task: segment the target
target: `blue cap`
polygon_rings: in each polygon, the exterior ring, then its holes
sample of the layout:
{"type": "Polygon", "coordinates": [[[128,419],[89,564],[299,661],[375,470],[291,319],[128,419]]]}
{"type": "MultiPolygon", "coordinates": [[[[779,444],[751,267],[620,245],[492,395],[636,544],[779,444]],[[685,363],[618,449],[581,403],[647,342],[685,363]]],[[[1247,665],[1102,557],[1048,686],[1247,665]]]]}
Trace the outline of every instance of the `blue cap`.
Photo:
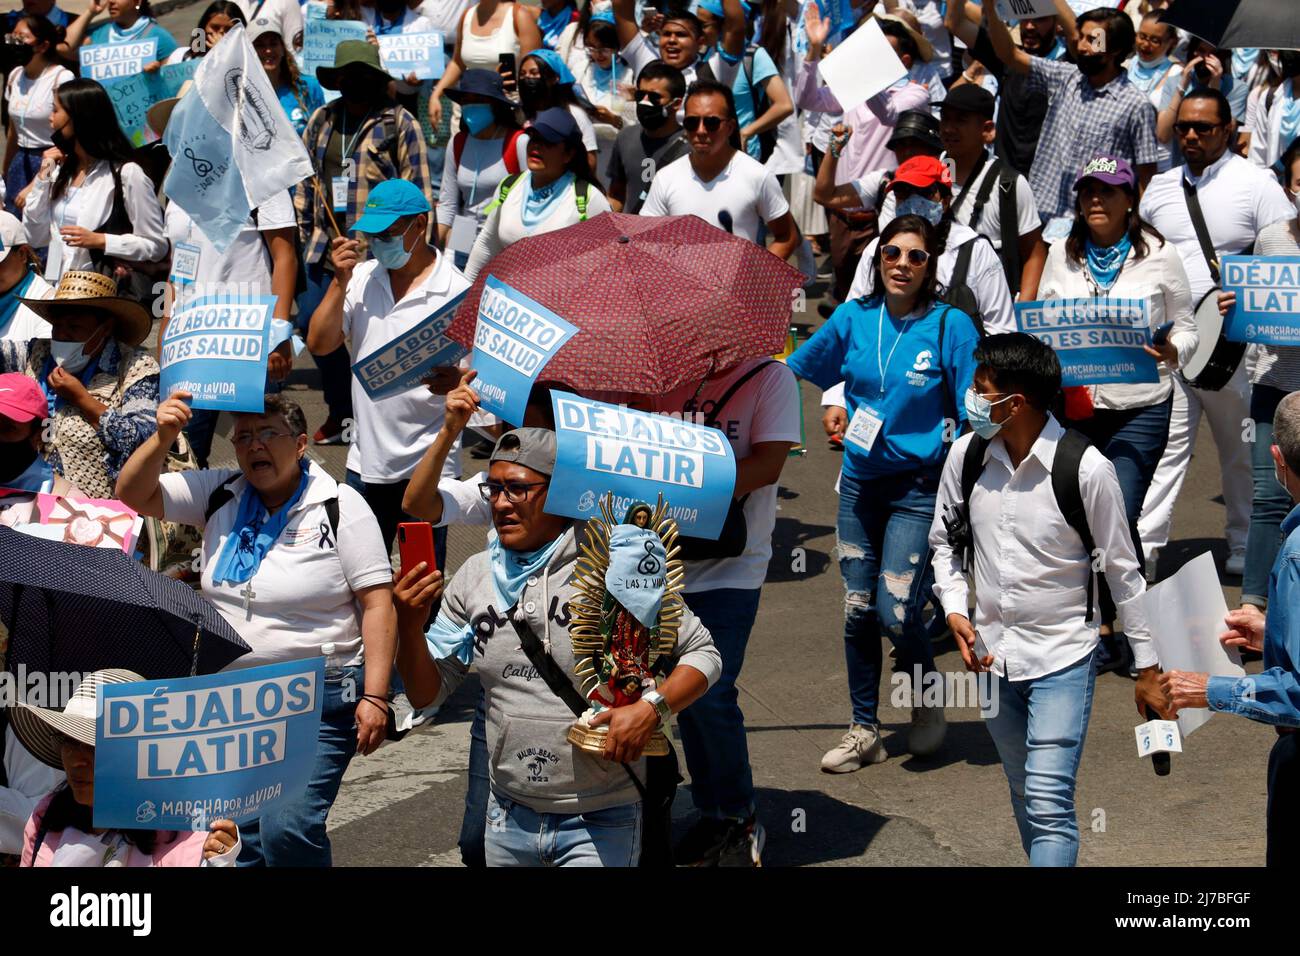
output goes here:
{"type": "Polygon", "coordinates": [[[567,143],[580,145],[582,136],[574,118],[567,108],[553,107],[539,112],[527,128],[530,136],[534,136],[550,144],[567,143]]]}
{"type": "Polygon", "coordinates": [[[391,179],[380,183],[370,190],[363,214],[353,225],[353,231],[365,233],[383,233],[400,217],[429,212],[431,207],[427,198],[417,185],[407,179],[391,179]]]}
{"type": "Polygon", "coordinates": [[[557,77],[559,85],[570,85],[575,82],[575,78],[571,71],[559,54],[552,50],[543,48],[531,51],[522,59],[534,58],[545,64],[557,77]]]}
{"type": "Polygon", "coordinates": [[[699,0],[696,7],[697,11],[702,11],[707,12],[720,21],[725,18],[725,13],[721,0],[699,0]]]}
{"type": "Polygon", "coordinates": [[[592,14],[589,23],[605,22],[611,24],[615,24],[615,17],[611,9],[606,8],[592,14]]]}

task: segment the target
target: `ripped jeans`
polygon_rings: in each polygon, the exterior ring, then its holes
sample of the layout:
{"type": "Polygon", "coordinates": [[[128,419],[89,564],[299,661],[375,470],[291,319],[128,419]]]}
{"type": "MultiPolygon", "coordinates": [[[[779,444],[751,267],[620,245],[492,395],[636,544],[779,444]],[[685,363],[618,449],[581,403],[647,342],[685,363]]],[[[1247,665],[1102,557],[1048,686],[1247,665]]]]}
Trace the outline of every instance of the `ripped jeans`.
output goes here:
{"type": "Polygon", "coordinates": [[[936,505],[939,472],[910,473],[865,480],[842,475],[837,527],[839,565],[846,589],[844,639],[853,724],[877,725],[882,661],[881,634],[888,634],[896,649],[896,669],[911,676],[919,663],[923,675],[935,671],[932,647],[922,618],[933,580],[928,536],[936,505]]]}

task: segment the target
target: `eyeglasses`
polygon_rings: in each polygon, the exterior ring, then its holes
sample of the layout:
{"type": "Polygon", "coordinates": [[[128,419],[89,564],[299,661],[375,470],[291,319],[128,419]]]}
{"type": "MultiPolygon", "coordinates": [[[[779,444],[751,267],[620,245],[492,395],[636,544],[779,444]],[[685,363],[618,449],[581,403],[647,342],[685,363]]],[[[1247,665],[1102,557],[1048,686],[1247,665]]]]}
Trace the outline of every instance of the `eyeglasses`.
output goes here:
{"type": "Polygon", "coordinates": [[[503,482],[488,481],[479,483],[478,487],[483,500],[490,503],[498,496],[504,493],[508,502],[517,504],[525,500],[528,496],[529,489],[548,485],[550,482],[521,482],[513,481],[503,482]]]}
{"type": "Polygon", "coordinates": [[[246,447],[256,438],[260,444],[267,445],[274,439],[280,437],[292,437],[290,433],[281,432],[268,427],[260,429],[255,432],[240,432],[233,435],[231,439],[232,445],[238,448],[246,447]]]}
{"type": "Polygon", "coordinates": [[[1195,131],[1198,136],[1206,136],[1222,125],[1221,123],[1214,123],[1191,121],[1179,121],[1174,124],[1175,131],[1181,136],[1185,136],[1191,132],[1195,131]]]}
{"type": "MultiPolygon", "coordinates": [[[[899,246],[892,244],[883,246],[880,250],[882,261],[891,265],[899,261],[905,252],[899,246]]],[[[918,268],[923,266],[928,262],[930,255],[927,251],[916,248],[906,250],[908,264],[918,268]]]]}
{"type": "Polygon", "coordinates": [[[697,132],[702,122],[706,131],[712,133],[718,131],[724,120],[724,118],[714,115],[705,116],[689,115],[683,119],[683,125],[688,132],[697,132]]]}

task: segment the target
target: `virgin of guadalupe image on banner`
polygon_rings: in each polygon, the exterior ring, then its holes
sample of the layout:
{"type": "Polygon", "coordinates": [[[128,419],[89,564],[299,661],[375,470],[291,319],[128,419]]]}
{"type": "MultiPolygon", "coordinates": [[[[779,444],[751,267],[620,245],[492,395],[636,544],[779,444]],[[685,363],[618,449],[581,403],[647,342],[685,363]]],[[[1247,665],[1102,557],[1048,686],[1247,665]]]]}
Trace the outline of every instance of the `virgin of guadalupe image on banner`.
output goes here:
{"type": "MultiPolygon", "coordinates": [[[[685,570],[677,556],[677,527],[661,494],[654,508],[642,501],[630,505],[621,523],[614,518],[611,494],[600,499],[600,515],[589,519],[574,577],[575,594],[570,603],[570,633],[581,693],[592,705],[572,726],[566,739],[590,754],[602,755],[608,731],[607,725],[591,727],[590,718],[607,708],[626,706],[656,687],[656,681],[674,652],[685,605],[681,596],[685,570]]],[[[649,757],[669,754],[669,744],[662,728],[654,732],[643,752],[649,757]]]]}

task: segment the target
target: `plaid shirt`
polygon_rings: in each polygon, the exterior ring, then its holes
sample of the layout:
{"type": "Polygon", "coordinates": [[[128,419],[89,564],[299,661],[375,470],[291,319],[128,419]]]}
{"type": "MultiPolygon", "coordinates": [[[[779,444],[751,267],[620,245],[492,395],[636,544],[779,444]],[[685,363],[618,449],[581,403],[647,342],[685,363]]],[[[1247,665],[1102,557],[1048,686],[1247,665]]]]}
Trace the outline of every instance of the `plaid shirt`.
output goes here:
{"type": "MultiPolygon", "coordinates": [[[[352,153],[355,172],[349,186],[345,229],[359,218],[372,187],[388,179],[405,178],[415,183],[425,194],[429,195],[430,177],[427,149],[420,122],[399,104],[368,117],[352,153]],[[388,143],[388,130],[396,141],[388,143]]],[[[329,244],[335,233],[325,206],[332,201],[331,184],[312,177],[301,182],[295,193],[295,204],[305,263],[328,261],[329,244]]],[[[318,109],[312,114],[303,137],[317,171],[323,171],[326,149],[343,112],[342,100],[338,100],[318,109]]],[[[362,243],[362,255],[365,251],[364,237],[362,243]]]]}
{"type": "Polygon", "coordinates": [[[1133,85],[1125,72],[1100,89],[1094,88],[1074,63],[1031,57],[1026,90],[1047,94],[1049,101],[1029,179],[1039,210],[1044,220],[1070,214],[1074,207],[1073,185],[1081,169],[1098,153],[1125,159],[1135,166],[1157,163],[1156,111],[1146,95],[1133,85]]]}

